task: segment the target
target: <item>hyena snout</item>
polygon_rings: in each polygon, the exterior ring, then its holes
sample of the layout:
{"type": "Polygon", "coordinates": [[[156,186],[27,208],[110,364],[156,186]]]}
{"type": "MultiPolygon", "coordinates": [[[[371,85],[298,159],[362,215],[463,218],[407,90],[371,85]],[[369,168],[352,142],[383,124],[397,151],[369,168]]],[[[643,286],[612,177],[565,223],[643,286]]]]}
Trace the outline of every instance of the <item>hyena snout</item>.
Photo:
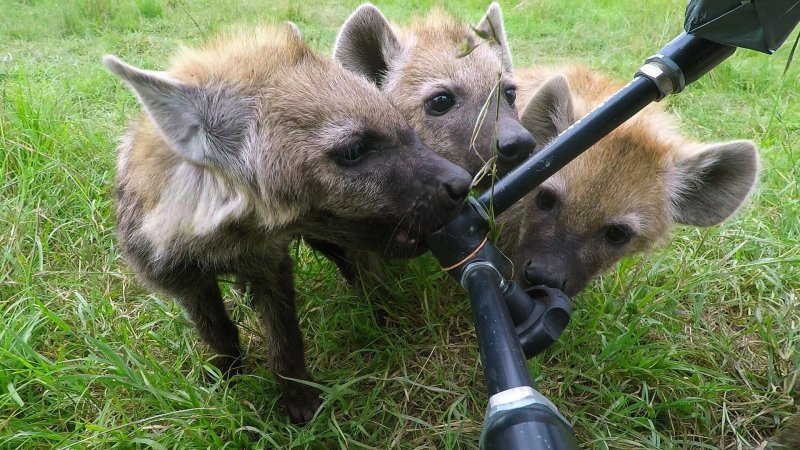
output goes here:
{"type": "Polygon", "coordinates": [[[431,151],[417,153],[412,161],[405,160],[402,177],[394,179],[389,185],[397,207],[389,207],[380,228],[372,221],[366,221],[367,228],[355,234],[361,241],[366,236],[373,236],[373,241],[382,244],[369,250],[378,250],[387,256],[408,258],[417,256],[426,250],[423,238],[446,224],[460,212],[469,193],[472,179],[464,169],[431,151]],[[392,236],[392,241],[387,245],[381,236],[392,236]]]}
{"type": "Polygon", "coordinates": [[[428,189],[433,189],[433,194],[431,197],[433,201],[433,206],[446,211],[451,211],[456,209],[460,209],[469,193],[472,180],[468,172],[459,166],[432,152],[430,152],[431,157],[424,162],[424,166],[417,172],[422,180],[429,180],[428,189]]]}
{"type": "Polygon", "coordinates": [[[470,190],[471,180],[466,171],[459,168],[458,173],[454,173],[450,178],[442,183],[442,187],[446,194],[446,200],[456,205],[461,205],[468,195],[470,190]]]}
{"type": "Polygon", "coordinates": [[[511,170],[533,153],[536,143],[534,138],[531,133],[527,130],[516,120],[506,119],[508,120],[501,120],[498,124],[497,148],[498,152],[498,163],[504,170],[511,170]]]}
{"type": "Polygon", "coordinates": [[[527,261],[523,268],[525,281],[531,286],[544,285],[552,288],[564,290],[567,286],[568,280],[567,274],[557,266],[561,264],[544,261],[535,261],[531,259],[527,261]]]}

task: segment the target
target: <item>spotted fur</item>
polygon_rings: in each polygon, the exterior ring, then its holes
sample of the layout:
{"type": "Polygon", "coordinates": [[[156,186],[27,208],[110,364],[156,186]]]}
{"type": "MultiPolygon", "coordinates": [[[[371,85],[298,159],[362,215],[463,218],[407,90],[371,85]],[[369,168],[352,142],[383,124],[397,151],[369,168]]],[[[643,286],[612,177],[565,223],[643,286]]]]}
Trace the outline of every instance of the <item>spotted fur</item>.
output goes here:
{"type": "MultiPolygon", "coordinates": [[[[730,217],[745,203],[757,183],[759,162],[755,145],[749,141],[737,141],[715,144],[699,144],[680,133],[674,119],[661,108],[658,103],[647,107],[562,169],[499,218],[503,227],[500,247],[513,259],[516,279],[523,284],[546,284],[563,289],[570,295],[576,294],[591,280],[625,256],[647,250],[664,242],[674,224],[705,227],[718,224],[730,217]]],[[[540,149],[569,126],[619,89],[622,84],[581,66],[541,67],[517,70],[522,123],[537,137],[540,149]]]]}

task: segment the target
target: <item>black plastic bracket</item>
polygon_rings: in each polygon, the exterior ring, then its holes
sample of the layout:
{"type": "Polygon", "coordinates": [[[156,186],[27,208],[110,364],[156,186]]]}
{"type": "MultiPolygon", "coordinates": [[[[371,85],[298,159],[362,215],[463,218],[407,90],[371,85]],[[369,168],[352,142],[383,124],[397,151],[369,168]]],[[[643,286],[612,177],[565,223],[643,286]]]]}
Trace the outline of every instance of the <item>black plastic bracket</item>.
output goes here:
{"type": "Polygon", "coordinates": [[[535,286],[523,290],[512,281],[507,281],[504,291],[504,295],[510,314],[515,326],[515,330],[527,359],[530,359],[541,353],[555,343],[569,324],[572,312],[571,301],[562,291],[544,286],[535,286]]]}

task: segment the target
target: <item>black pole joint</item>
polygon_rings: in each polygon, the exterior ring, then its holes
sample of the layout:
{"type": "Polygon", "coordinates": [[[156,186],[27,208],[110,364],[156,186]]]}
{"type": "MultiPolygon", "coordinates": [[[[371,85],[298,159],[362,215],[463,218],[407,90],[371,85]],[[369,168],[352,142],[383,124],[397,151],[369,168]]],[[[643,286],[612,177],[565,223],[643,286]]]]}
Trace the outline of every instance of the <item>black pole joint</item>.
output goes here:
{"type": "Polygon", "coordinates": [[[544,286],[533,286],[524,290],[512,281],[505,281],[503,288],[504,297],[526,358],[530,359],[543,352],[557,341],[570,322],[572,310],[570,299],[560,290],[544,286]]]}
{"type": "Polygon", "coordinates": [[[507,271],[508,261],[489,241],[489,215],[485,208],[474,198],[470,197],[467,204],[459,215],[444,227],[425,237],[426,244],[437,259],[445,271],[458,281],[462,280],[462,271],[468,263],[479,259],[489,261],[503,274],[507,271]]]}
{"type": "Polygon", "coordinates": [[[660,95],[656,99],[658,102],[670,94],[682,92],[686,85],[684,74],[678,65],[675,62],[661,54],[656,54],[645,60],[645,64],[636,72],[635,77],[641,76],[650,79],[657,87],[660,95]]]}

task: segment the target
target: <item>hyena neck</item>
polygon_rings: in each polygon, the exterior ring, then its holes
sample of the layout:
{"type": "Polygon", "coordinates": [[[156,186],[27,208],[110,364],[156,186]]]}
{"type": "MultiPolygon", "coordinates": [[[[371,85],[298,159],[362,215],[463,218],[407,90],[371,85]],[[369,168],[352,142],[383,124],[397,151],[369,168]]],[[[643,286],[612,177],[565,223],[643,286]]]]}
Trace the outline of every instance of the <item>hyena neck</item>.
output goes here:
{"type": "Polygon", "coordinates": [[[278,205],[259,202],[258,198],[271,198],[257,195],[254,187],[246,183],[229,181],[231,177],[207,167],[202,167],[182,159],[176,155],[164,138],[159,135],[152,126],[143,125],[130,139],[125,139],[120,148],[119,178],[141,201],[145,208],[141,231],[158,252],[167,252],[178,243],[207,238],[218,234],[231,227],[243,223],[255,224],[262,238],[279,238],[288,232],[289,224],[293,219],[278,205]]]}

